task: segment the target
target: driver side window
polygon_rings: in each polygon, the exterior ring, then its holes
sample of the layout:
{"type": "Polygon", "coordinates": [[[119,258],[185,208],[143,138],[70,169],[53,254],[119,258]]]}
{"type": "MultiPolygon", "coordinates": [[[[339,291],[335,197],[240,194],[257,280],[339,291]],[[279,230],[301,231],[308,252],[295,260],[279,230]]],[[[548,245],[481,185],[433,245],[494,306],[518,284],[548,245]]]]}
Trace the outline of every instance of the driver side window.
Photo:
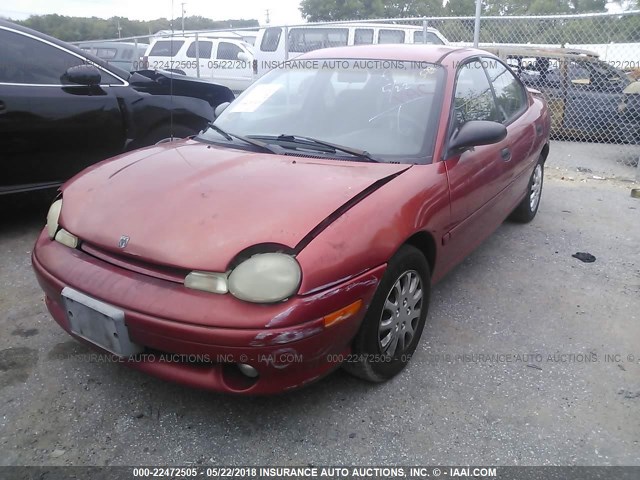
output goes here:
{"type": "Polygon", "coordinates": [[[0,63],[0,82],[26,84],[51,85],[62,85],[62,77],[68,68],[84,64],[83,60],[60,49],[25,35],[18,33],[0,29],[0,42],[3,46],[3,53],[9,55],[0,63]]]}
{"type": "Polygon", "coordinates": [[[456,88],[454,98],[454,131],[468,121],[478,120],[501,121],[497,108],[493,92],[486,75],[482,63],[478,60],[474,60],[466,63],[459,67],[456,83],[456,88]]]}

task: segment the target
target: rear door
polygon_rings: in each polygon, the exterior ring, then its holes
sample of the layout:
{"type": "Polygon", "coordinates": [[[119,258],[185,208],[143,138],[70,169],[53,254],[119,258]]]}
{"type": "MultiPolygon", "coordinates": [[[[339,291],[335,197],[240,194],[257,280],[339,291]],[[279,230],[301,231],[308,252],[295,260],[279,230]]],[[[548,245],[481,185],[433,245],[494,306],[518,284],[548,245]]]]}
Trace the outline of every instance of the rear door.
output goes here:
{"type": "Polygon", "coordinates": [[[185,59],[183,71],[189,76],[201,78],[212,78],[214,72],[215,50],[217,41],[210,39],[199,39],[198,41],[194,40],[190,42],[185,52],[185,59]]]}
{"type": "Polygon", "coordinates": [[[154,42],[150,47],[146,57],[149,69],[158,70],[163,70],[180,69],[185,67],[185,58],[180,58],[179,53],[185,43],[184,39],[165,38],[154,42]]]}
{"type": "Polygon", "coordinates": [[[103,71],[103,85],[94,87],[66,84],[63,77],[68,68],[86,63],[85,59],[56,45],[28,34],[7,28],[0,28],[0,44],[3,48],[3,58],[0,64],[0,143],[2,147],[0,185],[0,193],[35,189],[64,181],[84,167],[122,151],[125,138],[119,106],[111,89],[124,88],[125,82],[103,71]]]}
{"type": "Polygon", "coordinates": [[[221,39],[217,41],[215,60],[213,62],[213,81],[228,87],[235,93],[240,92],[247,88],[253,82],[253,66],[252,64],[253,56],[236,43],[221,39]]]}

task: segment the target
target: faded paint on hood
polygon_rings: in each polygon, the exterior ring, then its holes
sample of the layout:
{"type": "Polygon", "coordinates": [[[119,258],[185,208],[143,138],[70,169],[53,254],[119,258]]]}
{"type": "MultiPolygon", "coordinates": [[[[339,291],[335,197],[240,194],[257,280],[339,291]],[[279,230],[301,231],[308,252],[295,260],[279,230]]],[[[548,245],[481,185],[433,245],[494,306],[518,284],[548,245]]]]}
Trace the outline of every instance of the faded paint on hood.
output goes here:
{"type": "Polygon", "coordinates": [[[407,169],[409,165],[363,163],[265,154],[211,146],[195,141],[162,145],[124,155],[91,168],[73,179],[63,187],[63,209],[59,224],[81,239],[97,246],[153,263],[195,270],[224,271],[239,252],[256,244],[273,242],[293,248],[317,225],[348,201],[377,181],[407,169]],[[123,249],[117,248],[121,236],[129,236],[128,245],[123,249]]]}

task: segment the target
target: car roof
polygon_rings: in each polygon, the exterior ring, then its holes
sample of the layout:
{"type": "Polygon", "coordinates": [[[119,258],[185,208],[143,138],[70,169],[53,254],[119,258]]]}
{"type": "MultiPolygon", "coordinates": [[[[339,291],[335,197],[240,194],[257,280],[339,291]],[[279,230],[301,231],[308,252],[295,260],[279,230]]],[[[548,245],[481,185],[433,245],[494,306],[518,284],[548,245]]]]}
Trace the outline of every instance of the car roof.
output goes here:
{"type": "MultiPolygon", "coordinates": [[[[207,34],[209,33],[201,33],[197,35],[198,41],[215,39],[222,40],[226,42],[242,44],[246,44],[242,37],[229,37],[216,35],[215,33],[207,34]]],[[[152,43],[160,41],[177,41],[196,41],[196,35],[168,35],[164,36],[157,36],[152,39],[152,43]]]]}
{"type": "Polygon", "coordinates": [[[494,56],[487,51],[466,47],[459,47],[440,45],[412,44],[378,44],[376,45],[364,45],[328,48],[316,50],[304,54],[296,59],[304,58],[309,59],[342,59],[361,59],[411,61],[437,63],[442,63],[446,59],[455,63],[467,58],[475,56],[494,56]]]}
{"type": "MultiPolygon", "coordinates": [[[[309,24],[290,26],[289,29],[304,28],[318,28],[322,29],[341,28],[351,27],[360,28],[376,28],[399,29],[423,30],[423,26],[419,25],[400,24],[378,23],[354,22],[346,22],[344,23],[318,24],[309,24]]],[[[428,31],[438,31],[436,28],[428,27],[428,31]]],[[[270,27],[266,25],[265,29],[270,27]]]]}
{"type": "Polygon", "coordinates": [[[102,68],[124,79],[128,79],[130,76],[129,72],[112,65],[97,57],[73,45],[60,40],[32,29],[4,20],[0,19],[0,27],[10,28],[10,29],[30,35],[37,38],[41,39],[70,51],[98,65],[102,68]]]}

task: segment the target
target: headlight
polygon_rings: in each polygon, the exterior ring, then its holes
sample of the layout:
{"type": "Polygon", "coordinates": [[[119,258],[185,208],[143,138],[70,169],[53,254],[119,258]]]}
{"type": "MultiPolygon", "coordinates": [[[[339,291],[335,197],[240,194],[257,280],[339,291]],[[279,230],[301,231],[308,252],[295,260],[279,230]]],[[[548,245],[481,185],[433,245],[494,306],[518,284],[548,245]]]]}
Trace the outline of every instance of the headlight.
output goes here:
{"type": "Polygon", "coordinates": [[[295,258],[289,255],[280,253],[265,253],[255,255],[243,262],[233,270],[229,276],[228,285],[229,292],[239,299],[255,303],[271,303],[283,300],[293,295],[299,287],[301,279],[301,269],[295,258]]]}
{"type": "Polygon", "coordinates": [[[58,228],[58,222],[60,215],[62,207],[62,200],[60,199],[54,202],[51,206],[48,212],[47,217],[47,225],[48,235],[50,239],[54,239],[58,228]]]}

